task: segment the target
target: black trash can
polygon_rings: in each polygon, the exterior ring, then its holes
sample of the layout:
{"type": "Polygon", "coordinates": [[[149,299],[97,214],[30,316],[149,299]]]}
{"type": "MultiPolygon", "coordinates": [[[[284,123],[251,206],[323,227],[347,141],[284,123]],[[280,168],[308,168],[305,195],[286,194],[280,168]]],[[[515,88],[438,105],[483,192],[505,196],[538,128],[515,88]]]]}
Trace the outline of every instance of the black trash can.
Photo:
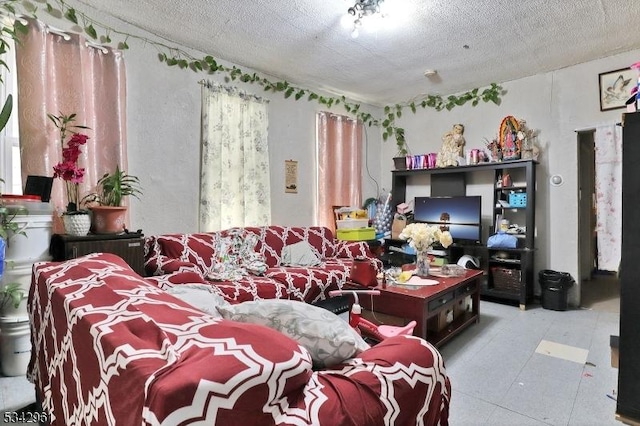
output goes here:
{"type": "Polygon", "coordinates": [[[575,282],[569,273],[550,270],[541,270],[539,273],[539,281],[541,288],[541,303],[543,308],[552,310],[561,311],[567,310],[568,304],[568,290],[572,287],[575,282]]]}

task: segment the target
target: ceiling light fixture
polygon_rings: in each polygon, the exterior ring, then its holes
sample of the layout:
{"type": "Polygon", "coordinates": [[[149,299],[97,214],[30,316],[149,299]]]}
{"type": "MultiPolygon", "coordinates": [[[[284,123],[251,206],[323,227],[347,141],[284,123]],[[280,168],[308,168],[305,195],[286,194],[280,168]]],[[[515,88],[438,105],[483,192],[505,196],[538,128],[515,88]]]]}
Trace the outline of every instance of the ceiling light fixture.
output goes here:
{"type": "Polygon", "coordinates": [[[353,38],[357,38],[359,34],[359,28],[362,26],[364,18],[378,14],[382,17],[386,16],[381,12],[381,7],[385,0],[356,0],[355,4],[347,10],[348,13],[347,18],[353,18],[352,25],[352,31],[351,35],[353,38]]]}

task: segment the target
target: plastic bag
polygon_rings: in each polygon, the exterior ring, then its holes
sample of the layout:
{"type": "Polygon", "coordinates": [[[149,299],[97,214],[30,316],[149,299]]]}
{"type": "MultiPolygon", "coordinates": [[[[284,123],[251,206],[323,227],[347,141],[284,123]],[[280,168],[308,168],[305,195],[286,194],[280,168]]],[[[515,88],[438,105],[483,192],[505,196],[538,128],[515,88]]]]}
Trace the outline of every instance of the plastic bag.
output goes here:
{"type": "Polygon", "coordinates": [[[490,236],[487,242],[487,248],[517,248],[517,238],[513,235],[508,234],[504,233],[500,233],[490,236]]]}

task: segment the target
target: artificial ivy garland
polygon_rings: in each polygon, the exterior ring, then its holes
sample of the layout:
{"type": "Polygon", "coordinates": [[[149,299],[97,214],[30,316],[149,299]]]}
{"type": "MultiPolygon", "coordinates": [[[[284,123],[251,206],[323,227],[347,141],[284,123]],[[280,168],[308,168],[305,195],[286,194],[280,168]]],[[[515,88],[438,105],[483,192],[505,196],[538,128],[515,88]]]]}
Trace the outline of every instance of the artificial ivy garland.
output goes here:
{"type": "MultiPolygon", "coordinates": [[[[134,38],[156,47],[160,52],[157,58],[169,66],[177,66],[182,69],[190,69],[195,72],[224,73],[226,81],[239,81],[261,85],[264,91],[282,92],[285,98],[293,96],[296,101],[306,96],[308,101],[314,100],[328,108],[342,103],[347,112],[354,114],[357,118],[368,125],[381,127],[383,140],[395,137],[399,155],[406,155],[408,152],[403,128],[395,126],[395,118],[400,118],[404,109],[408,108],[415,114],[418,108],[433,108],[438,111],[445,109],[450,110],[471,101],[474,107],[481,101],[499,104],[503,93],[502,87],[494,83],[481,91],[477,88],[458,95],[450,95],[445,98],[439,95],[427,95],[419,100],[384,107],[384,119],[376,119],[369,113],[360,111],[361,104],[347,101],[345,97],[321,96],[311,90],[294,86],[286,81],[273,82],[255,73],[249,74],[235,66],[229,67],[218,64],[214,57],[208,55],[201,59],[196,58],[181,49],[173,47],[142,37],[115,30],[68,6],[64,0],[53,0],[58,6],[54,7],[50,1],[46,2],[46,12],[57,18],[63,17],[74,24],[90,38],[104,44],[112,44],[111,33],[125,38],[116,46],[123,51],[129,49],[127,38],[134,38]],[[96,26],[104,33],[99,35],[96,26]]],[[[16,15],[14,5],[21,0],[1,0],[0,7],[12,15],[16,15]]],[[[36,18],[37,6],[29,2],[23,2],[23,7],[36,18]]],[[[15,38],[14,30],[3,25],[1,38],[8,34],[15,38]]]]}

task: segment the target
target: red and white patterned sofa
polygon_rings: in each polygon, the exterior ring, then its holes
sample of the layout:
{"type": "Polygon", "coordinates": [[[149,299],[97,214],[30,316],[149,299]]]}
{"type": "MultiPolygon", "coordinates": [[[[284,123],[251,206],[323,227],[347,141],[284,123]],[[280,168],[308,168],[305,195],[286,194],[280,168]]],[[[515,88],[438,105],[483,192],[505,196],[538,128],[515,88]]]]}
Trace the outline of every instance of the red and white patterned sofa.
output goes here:
{"type": "MultiPolygon", "coordinates": [[[[367,242],[348,242],[336,240],[330,228],[322,227],[297,227],[267,226],[238,228],[209,233],[171,234],[148,236],[145,240],[145,269],[149,276],[165,276],[158,279],[159,285],[166,287],[176,283],[177,278],[166,274],[180,272],[195,272],[201,276],[201,282],[210,282],[230,303],[264,299],[292,299],[312,303],[326,298],[329,291],[341,288],[347,279],[355,257],[370,257],[381,267],[381,262],[370,252],[367,242]],[[244,241],[250,236],[257,240],[253,251],[262,257],[267,267],[263,275],[245,274],[240,279],[217,281],[207,280],[207,276],[220,264],[223,254],[219,252],[218,242],[234,234],[244,241]],[[317,266],[281,266],[283,247],[306,240],[322,263],[317,266]]],[[[185,274],[180,274],[182,280],[185,274]]]]}
{"type": "Polygon", "coordinates": [[[34,265],[29,301],[33,349],[27,377],[35,384],[37,397],[53,425],[175,425],[181,424],[234,425],[448,425],[450,386],[440,354],[428,342],[413,336],[400,336],[389,339],[329,369],[313,371],[309,352],[285,335],[263,326],[217,319],[174,297],[138,275],[120,258],[112,254],[94,254],[63,262],[39,262],[34,265]]]}

